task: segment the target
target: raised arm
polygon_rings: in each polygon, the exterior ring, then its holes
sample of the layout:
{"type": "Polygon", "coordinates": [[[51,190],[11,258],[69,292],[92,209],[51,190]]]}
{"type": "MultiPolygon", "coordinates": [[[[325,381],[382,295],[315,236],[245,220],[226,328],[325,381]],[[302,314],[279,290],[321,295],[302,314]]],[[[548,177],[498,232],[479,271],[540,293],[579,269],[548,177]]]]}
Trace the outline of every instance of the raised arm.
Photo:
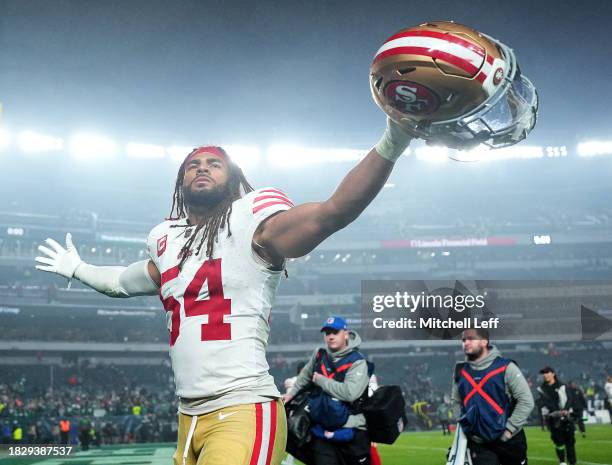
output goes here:
{"type": "Polygon", "coordinates": [[[126,267],[118,266],[96,266],[88,264],[82,261],[72,241],[71,233],[67,233],[66,238],[66,248],[50,238],[45,241],[48,246],[39,245],[38,250],[42,253],[35,259],[39,264],[35,267],[42,271],[56,273],[69,279],[76,278],[95,290],[111,297],[131,297],[143,295],[153,295],[157,294],[160,282],[160,272],[150,259],[136,262],[126,267]]]}
{"type": "Polygon", "coordinates": [[[256,232],[253,239],[255,249],[268,260],[273,263],[283,259],[302,256],[313,250],[318,244],[335,232],[345,227],[357,218],[382,189],[392,170],[395,162],[410,143],[411,137],[388,119],[387,128],[381,140],[345,177],[331,197],[326,201],[303,204],[277,214],[262,223],[256,232]]]}

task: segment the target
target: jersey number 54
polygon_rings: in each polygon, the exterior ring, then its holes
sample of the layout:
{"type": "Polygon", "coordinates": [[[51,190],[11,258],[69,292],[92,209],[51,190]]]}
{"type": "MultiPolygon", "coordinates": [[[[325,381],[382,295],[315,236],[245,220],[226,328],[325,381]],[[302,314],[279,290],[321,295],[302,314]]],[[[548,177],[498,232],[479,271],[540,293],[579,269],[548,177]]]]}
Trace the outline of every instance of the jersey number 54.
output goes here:
{"type": "MultiPolygon", "coordinates": [[[[231,314],[231,300],[224,297],[221,275],[221,259],[206,260],[195,274],[194,278],[187,287],[184,293],[184,312],[186,317],[208,315],[208,322],[201,325],[201,341],[208,341],[231,340],[231,323],[224,323],[224,316],[231,314]],[[205,300],[196,300],[205,281],[207,282],[209,298],[205,300]]],[[[165,310],[172,313],[172,322],[170,334],[170,346],[173,346],[180,334],[180,322],[181,318],[180,303],[172,296],[161,299],[165,310]]],[[[166,270],[162,275],[162,284],[176,278],[179,272],[178,266],[166,270]]]]}

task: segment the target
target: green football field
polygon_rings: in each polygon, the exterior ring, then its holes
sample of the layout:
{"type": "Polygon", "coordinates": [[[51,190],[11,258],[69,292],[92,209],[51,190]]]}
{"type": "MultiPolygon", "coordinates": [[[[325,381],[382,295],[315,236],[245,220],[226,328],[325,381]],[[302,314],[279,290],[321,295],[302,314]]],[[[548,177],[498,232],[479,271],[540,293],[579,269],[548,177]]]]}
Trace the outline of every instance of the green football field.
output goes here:
{"type": "MultiPolygon", "coordinates": [[[[6,458],[0,459],[0,465],[139,465],[171,465],[171,456],[174,449],[172,444],[146,444],[148,445],[108,446],[86,452],[80,452],[68,458],[54,459],[28,459],[6,458]]],[[[380,445],[379,450],[384,465],[444,465],[446,451],[452,439],[438,432],[404,433],[393,446],[380,445]]],[[[587,426],[587,437],[583,438],[577,435],[577,447],[578,463],[586,465],[612,465],[612,425],[600,425],[598,426],[587,426]]],[[[527,429],[530,465],[554,465],[558,463],[548,433],[536,428],[527,429]]]]}

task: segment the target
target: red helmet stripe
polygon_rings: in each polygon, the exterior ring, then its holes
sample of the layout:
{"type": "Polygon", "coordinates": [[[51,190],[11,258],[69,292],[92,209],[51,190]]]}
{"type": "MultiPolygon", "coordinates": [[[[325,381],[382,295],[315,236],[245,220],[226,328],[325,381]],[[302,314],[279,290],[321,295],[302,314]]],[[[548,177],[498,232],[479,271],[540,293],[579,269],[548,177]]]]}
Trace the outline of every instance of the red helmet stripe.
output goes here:
{"type": "Polygon", "coordinates": [[[467,60],[446,52],[429,48],[421,47],[396,47],[382,52],[375,57],[374,63],[390,56],[405,54],[427,56],[445,61],[461,69],[474,76],[480,69],[467,60]]]}
{"type": "Polygon", "coordinates": [[[482,84],[484,83],[491,71],[491,65],[493,64],[494,60],[494,59],[491,55],[487,55],[486,59],[486,63],[483,66],[478,74],[475,78],[478,81],[482,84]]]}
{"type": "Polygon", "coordinates": [[[478,45],[456,36],[450,33],[444,33],[435,31],[421,30],[409,30],[411,31],[400,32],[392,36],[384,42],[386,43],[399,38],[408,37],[426,37],[440,39],[444,40],[448,42],[463,46],[480,55],[483,57],[485,56],[485,49],[478,45]]]}

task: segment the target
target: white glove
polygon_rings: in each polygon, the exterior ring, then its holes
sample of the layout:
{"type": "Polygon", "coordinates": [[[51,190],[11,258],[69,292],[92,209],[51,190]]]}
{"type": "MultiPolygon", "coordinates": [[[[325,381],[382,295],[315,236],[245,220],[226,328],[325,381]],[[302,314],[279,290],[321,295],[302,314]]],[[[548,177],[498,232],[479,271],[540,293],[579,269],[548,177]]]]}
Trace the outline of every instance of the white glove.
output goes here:
{"type": "Polygon", "coordinates": [[[382,157],[394,163],[404,152],[409,145],[411,141],[415,136],[410,134],[403,129],[396,123],[387,116],[387,127],[382,137],[375,147],[378,154],[382,157]]]}
{"type": "Polygon", "coordinates": [[[66,237],[66,249],[53,239],[49,238],[45,241],[51,248],[41,245],[38,246],[38,251],[45,255],[35,257],[35,261],[41,264],[36,266],[36,269],[47,272],[56,273],[71,280],[77,268],[83,263],[73,243],[71,234],[67,232],[66,237]]]}
{"type": "Polygon", "coordinates": [[[82,261],[72,241],[71,233],[67,233],[66,238],[66,249],[50,237],[45,241],[51,248],[40,245],[37,249],[47,256],[39,256],[34,259],[43,265],[36,265],[36,269],[43,271],[56,273],[69,279],[74,277],[95,290],[112,297],[131,297],[141,295],[155,295],[158,291],[158,286],[149,273],[148,268],[149,259],[131,264],[127,267],[119,266],[98,266],[90,265],[82,261]]]}

